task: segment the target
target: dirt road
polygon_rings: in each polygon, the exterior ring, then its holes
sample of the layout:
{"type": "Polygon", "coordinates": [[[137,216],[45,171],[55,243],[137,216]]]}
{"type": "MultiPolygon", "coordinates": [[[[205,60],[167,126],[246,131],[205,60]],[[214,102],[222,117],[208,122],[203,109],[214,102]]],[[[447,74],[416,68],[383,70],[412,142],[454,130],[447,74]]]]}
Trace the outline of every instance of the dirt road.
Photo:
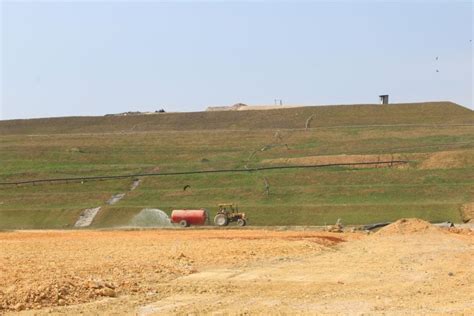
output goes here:
{"type": "Polygon", "coordinates": [[[271,312],[309,314],[362,314],[366,313],[431,314],[474,314],[474,236],[471,231],[455,232],[442,231],[421,222],[408,222],[393,226],[372,235],[349,233],[338,234],[334,233],[255,230],[117,231],[104,232],[90,231],[14,232],[0,233],[0,312],[13,313],[20,311],[25,314],[62,313],[74,314],[109,313],[146,315],[160,314],[267,314],[271,312]]]}

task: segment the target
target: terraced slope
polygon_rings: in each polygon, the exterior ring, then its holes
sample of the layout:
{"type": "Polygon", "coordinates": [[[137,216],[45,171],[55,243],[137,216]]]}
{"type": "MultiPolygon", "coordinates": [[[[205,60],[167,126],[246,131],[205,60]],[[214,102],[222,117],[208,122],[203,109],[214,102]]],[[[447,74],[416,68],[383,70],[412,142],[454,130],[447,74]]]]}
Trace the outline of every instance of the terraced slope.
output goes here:
{"type": "Polygon", "coordinates": [[[127,117],[66,118],[0,122],[0,182],[45,178],[166,172],[340,162],[353,162],[395,159],[411,160],[407,166],[350,168],[342,167],[262,171],[258,172],[190,175],[142,178],[141,185],[129,192],[133,179],[13,186],[0,186],[0,229],[72,227],[85,208],[103,207],[92,223],[93,227],[127,226],[134,216],[144,208],[157,208],[169,212],[174,208],[204,207],[214,211],[219,202],[236,202],[248,213],[251,225],[322,225],[335,222],[340,217],[345,224],[354,224],[391,221],[401,217],[417,217],[432,221],[461,221],[461,206],[474,200],[474,113],[468,109],[449,103],[422,104],[315,107],[261,111],[186,113],[127,117]],[[116,193],[126,193],[125,197],[114,205],[107,205],[106,201],[116,193]],[[305,121],[315,112],[310,129],[304,130],[305,121]],[[270,187],[269,195],[265,189],[265,178],[270,187]],[[183,191],[184,185],[191,185],[190,189],[183,191]]]}
{"type": "Polygon", "coordinates": [[[129,132],[146,131],[163,131],[167,130],[178,131],[194,130],[239,129],[249,130],[262,129],[292,129],[305,128],[305,124],[308,118],[312,117],[310,127],[357,126],[399,124],[474,124],[474,118],[471,110],[449,102],[432,102],[426,103],[379,105],[349,105],[305,107],[258,111],[234,111],[179,113],[163,113],[151,115],[87,117],[72,117],[0,121],[0,134],[4,135],[13,134],[39,134],[84,133],[129,132]]]}

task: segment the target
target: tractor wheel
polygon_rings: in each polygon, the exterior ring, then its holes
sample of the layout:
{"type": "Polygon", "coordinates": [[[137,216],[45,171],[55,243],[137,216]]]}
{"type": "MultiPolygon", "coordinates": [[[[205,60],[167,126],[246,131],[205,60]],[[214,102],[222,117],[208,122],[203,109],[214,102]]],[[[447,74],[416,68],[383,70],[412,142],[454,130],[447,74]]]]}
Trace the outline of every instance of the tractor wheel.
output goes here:
{"type": "Polygon", "coordinates": [[[224,214],[217,214],[214,218],[214,224],[218,226],[224,226],[228,225],[228,219],[226,215],[224,214]]]}
{"type": "Polygon", "coordinates": [[[246,224],[246,220],[241,218],[237,220],[237,225],[242,227],[243,226],[247,225],[246,224]]]}
{"type": "Polygon", "coordinates": [[[183,221],[182,219],[179,223],[180,226],[184,227],[188,227],[189,225],[187,221],[183,219],[183,221]]]}

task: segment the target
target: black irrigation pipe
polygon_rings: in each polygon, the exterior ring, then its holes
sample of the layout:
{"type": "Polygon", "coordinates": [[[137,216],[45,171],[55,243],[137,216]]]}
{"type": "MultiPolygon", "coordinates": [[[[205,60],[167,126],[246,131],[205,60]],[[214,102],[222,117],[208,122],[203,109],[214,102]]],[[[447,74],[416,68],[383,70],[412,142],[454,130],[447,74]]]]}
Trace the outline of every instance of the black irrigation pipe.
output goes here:
{"type": "Polygon", "coordinates": [[[54,178],[46,179],[28,180],[13,182],[0,182],[0,185],[10,185],[33,184],[43,183],[62,182],[106,180],[115,179],[132,178],[154,176],[166,176],[185,175],[198,174],[215,173],[238,172],[254,172],[266,170],[289,169],[312,168],[317,168],[337,166],[347,166],[368,165],[391,164],[389,165],[398,164],[405,164],[411,162],[407,160],[392,160],[390,161],[377,161],[371,162],[349,163],[338,163],[314,165],[300,165],[280,166],[262,167],[243,169],[224,169],[212,170],[190,171],[179,172],[157,173],[143,173],[126,175],[104,176],[77,177],[71,178],[54,178]]]}

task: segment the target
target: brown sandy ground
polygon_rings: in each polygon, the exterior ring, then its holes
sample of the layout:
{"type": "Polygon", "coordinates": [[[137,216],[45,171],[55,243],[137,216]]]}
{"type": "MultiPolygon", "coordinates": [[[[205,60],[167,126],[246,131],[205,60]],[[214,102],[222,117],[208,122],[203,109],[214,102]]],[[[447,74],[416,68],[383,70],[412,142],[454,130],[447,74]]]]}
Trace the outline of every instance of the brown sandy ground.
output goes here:
{"type": "Polygon", "coordinates": [[[12,232],[0,234],[0,312],[34,314],[136,314],[140,315],[165,314],[380,314],[474,314],[474,234],[468,230],[441,230],[419,220],[409,220],[393,224],[374,234],[313,232],[309,231],[230,230],[125,231],[88,231],[12,232]]]}
{"type": "MultiPolygon", "coordinates": [[[[404,160],[421,161],[418,168],[423,169],[439,169],[462,168],[468,166],[474,166],[474,150],[459,150],[443,151],[432,153],[418,153],[400,154],[402,153],[371,155],[324,155],[288,158],[263,159],[262,163],[277,165],[291,164],[302,165],[325,164],[335,164],[362,163],[382,161],[404,160]]],[[[407,165],[394,163],[393,166],[399,168],[407,168],[407,165]]],[[[373,165],[367,165],[366,168],[373,168],[373,165]]],[[[363,168],[363,165],[358,165],[357,168],[363,168]]],[[[380,167],[386,167],[386,165],[380,165],[380,167]]]]}

